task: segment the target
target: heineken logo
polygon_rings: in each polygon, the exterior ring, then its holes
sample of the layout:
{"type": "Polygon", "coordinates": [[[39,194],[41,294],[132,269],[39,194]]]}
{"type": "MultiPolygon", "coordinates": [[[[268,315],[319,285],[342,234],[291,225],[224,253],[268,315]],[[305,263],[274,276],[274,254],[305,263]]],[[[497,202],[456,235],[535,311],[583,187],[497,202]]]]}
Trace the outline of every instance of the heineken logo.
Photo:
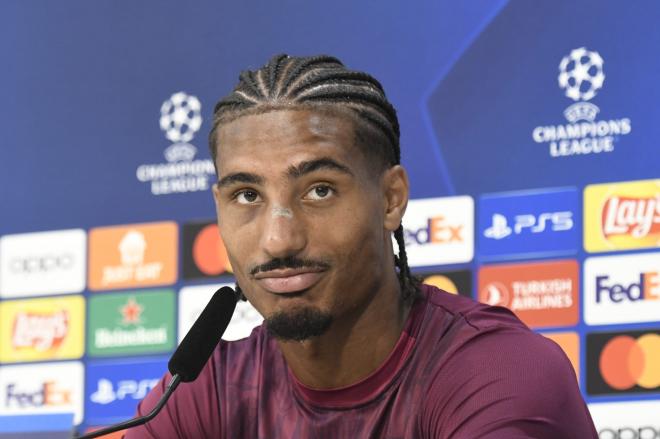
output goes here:
{"type": "Polygon", "coordinates": [[[174,321],[175,299],[174,292],[170,290],[162,290],[137,293],[106,294],[90,298],[88,338],[88,347],[90,356],[106,356],[165,352],[173,349],[175,345],[174,328],[174,321]]]}

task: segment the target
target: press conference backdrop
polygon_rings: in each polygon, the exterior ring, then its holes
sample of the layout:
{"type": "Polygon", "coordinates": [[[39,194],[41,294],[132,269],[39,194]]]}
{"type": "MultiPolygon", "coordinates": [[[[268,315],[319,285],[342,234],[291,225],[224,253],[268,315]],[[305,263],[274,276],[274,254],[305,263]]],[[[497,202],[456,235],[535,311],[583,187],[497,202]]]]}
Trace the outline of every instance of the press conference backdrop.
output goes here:
{"type": "MultiPolygon", "coordinates": [[[[647,437],[660,429],[660,85],[660,4],[654,1],[521,1],[305,2],[291,0],[240,2],[151,0],[139,2],[102,1],[88,2],[7,1],[0,5],[1,94],[0,219],[0,416],[71,411],[80,430],[126,419],[166,369],[166,360],[218,284],[232,283],[231,270],[216,228],[210,189],[215,175],[206,144],[214,102],[231,90],[241,69],[258,67],[275,53],[337,55],[350,67],[371,72],[382,81],[401,118],[403,163],[410,173],[413,197],[403,222],[412,269],[431,283],[490,304],[510,307],[528,326],[559,343],[573,364],[579,384],[603,438],[647,437]]],[[[226,339],[244,337],[262,318],[246,303],[239,308],[226,339]]]]}

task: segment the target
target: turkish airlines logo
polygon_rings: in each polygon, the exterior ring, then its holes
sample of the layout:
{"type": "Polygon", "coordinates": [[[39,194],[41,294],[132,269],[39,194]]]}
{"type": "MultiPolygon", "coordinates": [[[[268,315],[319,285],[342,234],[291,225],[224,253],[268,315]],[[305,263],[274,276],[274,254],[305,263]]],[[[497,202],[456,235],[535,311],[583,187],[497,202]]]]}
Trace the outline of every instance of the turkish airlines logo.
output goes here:
{"type": "Polygon", "coordinates": [[[493,306],[503,306],[509,308],[524,322],[531,327],[550,326],[560,326],[576,324],[578,319],[579,268],[577,262],[572,260],[565,260],[539,263],[510,264],[504,265],[482,266],[479,272],[479,300],[493,306]]]}
{"type": "Polygon", "coordinates": [[[474,235],[474,203],[471,197],[467,196],[410,200],[403,220],[404,238],[408,255],[408,261],[411,266],[424,266],[468,262],[473,259],[474,235]]]}
{"type": "Polygon", "coordinates": [[[46,295],[81,292],[85,285],[85,268],[86,234],[82,229],[11,235],[7,235],[0,238],[0,297],[22,297],[38,295],[46,295]]]}
{"type": "Polygon", "coordinates": [[[656,392],[660,391],[660,334],[656,331],[628,331],[630,332],[615,333],[587,334],[587,357],[590,364],[587,370],[587,392],[593,395],[619,393],[637,393],[656,392]]]}
{"type": "Polygon", "coordinates": [[[37,351],[46,351],[60,346],[67,335],[69,331],[69,316],[67,310],[61,310],[50,313],[42,313],[20,312],[16,314],[13,329],[12,342],[15,349],[33,348],[37,351]]]}

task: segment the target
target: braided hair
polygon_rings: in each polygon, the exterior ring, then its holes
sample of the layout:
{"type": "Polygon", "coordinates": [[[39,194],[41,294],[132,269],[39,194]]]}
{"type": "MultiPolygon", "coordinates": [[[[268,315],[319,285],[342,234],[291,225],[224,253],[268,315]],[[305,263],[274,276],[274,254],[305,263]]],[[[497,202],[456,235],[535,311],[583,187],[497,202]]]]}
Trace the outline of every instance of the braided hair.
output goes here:
{"type": "MultiPolygon", "coordinates": [[[[310,57],[292,57],[282,54],[273,57],[266,65],[255,71],[243,71],[239,77],[239,82],[231,94],[220,100],[214,108],[213,124],[209,137],[209,145],[214,164],[217,158],[216,135],[219,126],[247,114],[256,114],[279,109],[293,109],[312,108],[341,111],[354,121],[356,139],[384,169],[400,164],[399,125],[396,111],[387,99],[381,84],[369,74],[347,69],[338,58],[323,55],[310,57]]],[[[404,241],[403,229],[401,225],[393,232],[399,251],[394,260],[404,301],[411,302],[418,296],[420,282],[412,275],[408,264],[404,241]]]]}

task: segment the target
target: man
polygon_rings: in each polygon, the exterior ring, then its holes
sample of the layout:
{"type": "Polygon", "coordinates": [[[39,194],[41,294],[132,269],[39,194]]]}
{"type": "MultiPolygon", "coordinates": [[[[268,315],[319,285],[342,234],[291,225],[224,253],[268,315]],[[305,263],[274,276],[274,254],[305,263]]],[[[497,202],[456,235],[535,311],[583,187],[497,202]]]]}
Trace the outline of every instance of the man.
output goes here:
{"type": "MultiPolygon", "coordinates": [[[[266,319],[246,340],[220,343],[197,381],[181,385],[156,419],[126,434],[126,438],[469,438],[596,438],[596,434],[567,358],[556,344],[532,332],[504,308],[491,307],[417,283],[408,267],[401,224],[408,199],[408,178],[400,165],[399,130],[396,114],[377,80],[366,74],[349,70],[333,57],[294,58],[280,54],[259,70],[243,72],[235,91],[216,105],[210,145],[219,180],[213,189],[219,226],[241,292],[266,319]],[[398,244],[398,256],[392,250],[392,235],[398,244]]],[[[140,415],[151,411],[170,377],[166,377],[139,406],[140,415]]]]}

